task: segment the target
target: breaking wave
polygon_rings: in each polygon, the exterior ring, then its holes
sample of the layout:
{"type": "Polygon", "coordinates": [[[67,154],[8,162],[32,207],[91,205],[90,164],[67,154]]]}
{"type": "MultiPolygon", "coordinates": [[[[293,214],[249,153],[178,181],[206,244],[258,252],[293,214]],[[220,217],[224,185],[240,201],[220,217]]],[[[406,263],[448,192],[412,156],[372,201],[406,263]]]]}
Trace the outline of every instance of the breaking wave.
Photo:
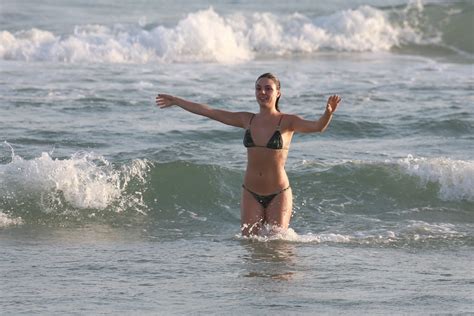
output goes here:
{"type": "Polygon", "coordinates": [[[130,25],[77,25],[71,34],[58,35],[46,30],[35,28],[11,33],[7,30],[0,31],[0,59],[11,60],[80,63],[84,62],[107,63],[146,63],[151,62],[174,63],[204,62],[237,63],[259,58],[266,58],[313,54],[320,51],[353,52],[374,52],[398,50],[424,54],[427,50],[441,53],[454,52],[472,57],[474,53],[474,42],[471,35],[473,3],[463,1],[446,4],[433,4],[425,5],[420,1],[412,2],[405,6],[396,8],[376,8],[369,6],[362,6],[356,9],[342,10],[329,15],[310,18],[301,13],[281,15],[265,12],[256,12],[252,14],[236,13],[223,16],[212,8],[190,13],[173,27],[130,25]]]}
{"type": "MultiPolygon", "coordinates": [[[[184,161],[162,162],[140,159],[119,163],[112,163],[102,156],[89,152],[79,152],[64,158],[53,158],[50,153],[44,153],[35,158],[25,159],[19,156],[11,149],[11,159],[0,165],[0,227],[30,223],[51,224],[103,220],[107,222],[114,221],[119,217],[132,221],[138,217],[154,221],[161,225],[178,222],[182,225],[226,225],[239,219],[240,186],[243,171],[214,165],[204,165],[184,161]]],[[[474,199],[474,162],[439,158],[416,158],[409,156],[403,159],[383,162],[344,162],[322,168],[318,166],[303,165],[290,172],[295,196],[294,207],[296,214],[308,213],[339,214],[346,219],[354,214],[386,220],[393,217],[405,220],[431,222],[431,216],[436,213],[450,223],[464,217],[471,218],[474,199]]],[[[327,235],[306,236],[309,241],[320,240],[345,240],[342,233],[334,235],[329,231],[327,235]]],[[[302,225],[312,227],[320,225],[320,218],[302,225]]],[[[369,239],[379,233],[366,233],[369,239]]],[[[345,227],[352,231],[350,220],[345,227]]]]}

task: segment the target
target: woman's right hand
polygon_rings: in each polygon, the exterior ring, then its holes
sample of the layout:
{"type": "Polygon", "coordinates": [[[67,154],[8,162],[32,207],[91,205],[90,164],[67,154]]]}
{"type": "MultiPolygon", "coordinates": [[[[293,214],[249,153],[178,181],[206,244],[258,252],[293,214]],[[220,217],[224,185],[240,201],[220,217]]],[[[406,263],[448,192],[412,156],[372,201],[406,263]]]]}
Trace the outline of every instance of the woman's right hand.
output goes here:
{"type": "Polygon", "coordinates": [[[161,108],[166,108],[175,105],[176,98],[174,96],[165,94],[158,94],[156,98],[156,104],[161,108]]]}
{"type": "Polygon", "coordinates": [[[340,96],[336,95],[333,95],[328,98],[328,99],[326,107],[326,112],[330,114],[331,115],[335,112],[338,106],[341,101],[342,100],[340,96]]]}

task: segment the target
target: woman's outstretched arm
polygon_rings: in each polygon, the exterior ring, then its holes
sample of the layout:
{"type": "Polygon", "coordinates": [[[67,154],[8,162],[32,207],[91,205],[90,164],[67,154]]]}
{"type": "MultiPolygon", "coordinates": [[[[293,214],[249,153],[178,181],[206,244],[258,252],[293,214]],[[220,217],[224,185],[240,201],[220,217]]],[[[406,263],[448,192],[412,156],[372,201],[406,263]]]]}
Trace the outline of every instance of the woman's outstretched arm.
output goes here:
{"type": "Polygon", "coordinates": [[[170,107],[174,105],[178,106],[192,113],[204,116],[209,118],[223,123],[229,125],[237,127],[244,127],[246,122],[248,121],[251,114],[247,112],[234,112],[223,110],[213,108],[207,105],[193,102],[177,97],[171,95],[163,94],[159,94],[156,98],[156,104],[161,108],[165,108],[170,107]]]}
{"type": "Polygon", "coordinates": [[[292,130],[296,132],[305,133],[324,132],[328,126],[332,118],[333,113],[335,112],[342,98],[337,95],[333,95],[328,98],[325,113],[316,121],[306,120],[298,116],[291,116],[290,126],[292,130]]]}

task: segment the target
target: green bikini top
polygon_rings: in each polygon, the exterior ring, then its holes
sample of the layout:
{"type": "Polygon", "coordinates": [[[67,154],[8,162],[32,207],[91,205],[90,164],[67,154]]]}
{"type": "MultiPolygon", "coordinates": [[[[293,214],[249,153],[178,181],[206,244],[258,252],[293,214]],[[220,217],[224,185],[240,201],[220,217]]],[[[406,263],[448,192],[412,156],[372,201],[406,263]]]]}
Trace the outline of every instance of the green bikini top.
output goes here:
{"type": "Polygon", "coordinates": [[[259,147],[277,150],[286,149],[284,148],[283,147],[283,141],[282,136],[280,131],[280,127],[283,116],[282,114],[281,117],[274,133],[270,138],[265,146],[255,144],[252,137],[250,128],[251,124],[252,121],[255,116],[255,114],[253,114],[249,122],[249,127],[246,129],[245,134],[243,139],[243,143],[246,148],[259,147]]]}

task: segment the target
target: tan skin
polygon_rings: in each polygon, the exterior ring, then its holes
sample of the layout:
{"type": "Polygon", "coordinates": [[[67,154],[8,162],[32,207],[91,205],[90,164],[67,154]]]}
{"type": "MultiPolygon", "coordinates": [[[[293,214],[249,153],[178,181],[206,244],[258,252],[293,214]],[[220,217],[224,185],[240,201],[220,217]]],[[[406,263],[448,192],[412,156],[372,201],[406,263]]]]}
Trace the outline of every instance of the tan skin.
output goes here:
{"type": "MultiPolygon", "coordinates": [[[[328,126],[341,100],[339,96],[333,95],[328,98],[325,113],[317,120],[307,120],[295,115],[278,112],[275,107],[276,100],[281,94],[275,82],[268,78],[261,78],[255,84],[255,94],[259,107],[259,111],[255,116],[251,125],[251,134],[255,144],[265,146],[274,132],[282,115],[283,117],[280,128],[284,146],[284,149],[278,150],[261,147],[255,147],[247,148],[247,166],[244,178],[244,185],[255,193],[262,195],[267,195],[275,193],[289,186],[289,182],[285,169],[285,165],[288,155],[288,149],[294,133],[308,133],[323,132],[328,126]]],[[[243,236],[258,235],[266,224],[274,230],[284,230],[288,228],[292,212],[292,192],[290,188],[275,197],[265,210],[247,190],[242,190],[241,205],[241,228],[243,236]]],[[[166,108],[175,105],[195,114],[201,115],[228,125],[247,129],[253,113],[248,112],[235,112],[212,108],[207,105],[192,102],[173,96],[165,94],[157,94],[156,103],[160,108],[166,108]]]]}

